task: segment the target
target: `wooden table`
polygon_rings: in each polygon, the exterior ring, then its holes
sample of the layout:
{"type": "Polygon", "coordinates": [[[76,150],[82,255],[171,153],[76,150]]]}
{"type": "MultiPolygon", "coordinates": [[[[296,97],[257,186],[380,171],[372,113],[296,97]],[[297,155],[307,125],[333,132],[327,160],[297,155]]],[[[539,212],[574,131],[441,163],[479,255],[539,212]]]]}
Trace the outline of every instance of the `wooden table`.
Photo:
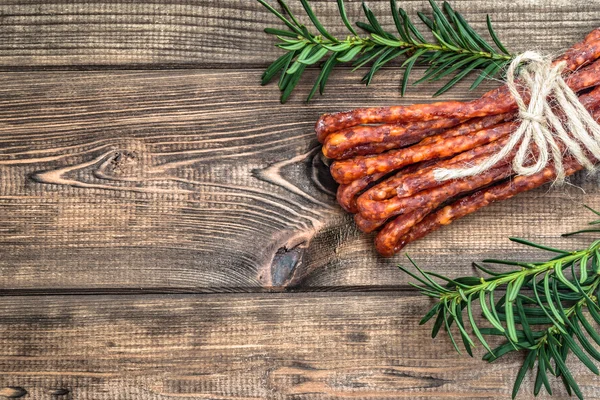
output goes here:
{"type": "MultiPolygon", "coordinates": [[[[332,184],[311,127],[321,113],[358,107],[431,101],[435,85],[424,85],[400,98],[398,68],[382,70],[368,89],[359,83],[360,73],[334,73],[325,95],[305,105],[304,99],[317,72],[311,71],[287,104],[280,105],[276,86],[258,86],[262,69],[280,53],[262,29],[279,23],[255,1],[77,1],[5,0],[0,3],[0,281],[0,398],[49,399],[285,399],[508,398],[521,357],[517,354],[490,365],[480,360],[480,346],[475,359],[456,354],[445,336],[430,340],[430,326],[417,325],[430,303],[407,285],[410,280],[395,267],[406,258],[379,259],[373,251],[372,237],[359,233],[334,201],[332,184]]],[[[580,205],[600,206],[598,179],[579,175],[573,185],[556,191],[543,188],[491,206],[406,248],[419,264],[452,276],[472,274],[471,261],[494,256],[529,258],[545,256],[507,241],[509,235],[575,248],[590,239],[558,239],[559,233],[579,228],[592,217],[580,205]]],[[[600,3],[594,0],[518,1],[454,0],[453,5],[482,32],[486,13],[492,14],[499,35],[514,52],[529,48],[560,51],[600,25],[600,3]]],[[[323,21],[335,34],[344,34],[333,0],[311,2],[323,21]]],[[[599,379],[571,360],[576,377],[588,399],[600,397],[599,379]]],[[[465,83],[442,98],[471,99],[497,84],[489,81],[479,91],[467,92],[465,83]]],[[[368,0],[386,27],[392,25],[387,1],[368,0]]],[[[411,16],[430,9],[424,0],[401,1],[411,16]]],[[[358,0],[347,3],[351,20],[363,18],[358,0]]],[[[531,398],[532,379],[526,379],[519,399],[531,398]]],[[[554,382],[556,398],[566,397],[560,383],[554,382]]],[[[292,7],[299,11],[299,1],[289,0],[292,7]]]]}

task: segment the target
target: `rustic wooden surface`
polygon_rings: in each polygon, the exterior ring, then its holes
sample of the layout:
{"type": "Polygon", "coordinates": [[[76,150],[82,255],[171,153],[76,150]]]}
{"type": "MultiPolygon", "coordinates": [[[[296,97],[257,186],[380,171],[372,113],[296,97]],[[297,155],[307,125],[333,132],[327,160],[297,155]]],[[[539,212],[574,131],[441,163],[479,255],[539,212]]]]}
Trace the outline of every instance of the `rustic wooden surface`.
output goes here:
{"type": "MultiPolygon", "coordinates": [[[[360,234],[332,199],[333,186],[311,128],[320,113],[356,107],[429,101],[434,88],[425,85],[401,99],[398,93],[400,74],[393,68],[383,71],[368,89],[359,84],[359,74],[334,73],[325,95],[306,105],[303,100],[316,73],[312,70],[287,105],[279,105],[277,88],[257,85],[261,70],[279,53],[262,28],[278,23],[254,1],[4,1],[0,5],[0,194],[0,397],[42,399],[280,399],[509,398],[519,355],[491,364],[455,354],[446,338],[429,339],[429,326],[417,326],[429,303],[409,289],[408,280],[395,266],[405,258],[381,259],[374,254],[371,237],[360,234]]],[[[508,242],[505,237],[517,236],[575,248],[587,239],[559,239],[558,234],[584,225],[582,202],[600,208],[598,178],[578,175],[571,186],[560,190],[543,188],[493,206],[448,227],[407,248],[418,263],[451,276],[473,273],[469,262],[491,256],[534,258],[541,255],[508,242]]],[[[502,2],[458,0],[452,3],[481,29],[486,13],[492,14],[499,34],[511,49],[540,48],[559,52],[600,24],[600,2],[579,0],[502,2]]],[[[598,379],[572,363],[587,398],[600,398],[598,379]]],[[[340,26],[334,1],[311,2],[327,26],[340,26]]],[[[446,98],[469,99],[496,85],[489,81],[477,92],[467,92],[465,84],[447,93],[446,98]]],[[[402,1],[411,15],[429,9],[425,1],[402,1]]],[[[388,1],[368,1],[377,15],[388,16],[388,1]]],[[[360,17],[360,2],[350,1],[347,8],[352,20],[360,17]]],[[[531,398],[531,380],[526,380],[520,398],[531,398]]],[[[556,384],[557,399],[566,393],[556,384]]]]}

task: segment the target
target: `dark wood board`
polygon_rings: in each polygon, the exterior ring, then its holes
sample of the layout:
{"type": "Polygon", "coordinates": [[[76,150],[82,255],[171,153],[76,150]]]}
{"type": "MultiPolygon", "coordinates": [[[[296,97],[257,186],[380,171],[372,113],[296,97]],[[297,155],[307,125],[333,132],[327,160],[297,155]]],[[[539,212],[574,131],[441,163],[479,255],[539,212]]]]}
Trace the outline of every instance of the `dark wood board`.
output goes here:
{"type": "MultiPolygon", "coordinates": [[[[265,26],[280,26],[278,20],[254,0],[228,0],[224,1],[194,0],[144,1],[140,0],[66,1],[5,0],[0,3],[0,69],[18,69],[25,67],[93,68],[98,67],[126,68],[139,67],[149,68],[180,67],[233,67],[262,66],[274,60],[279,51],[273,45],[274,41],[263,32],[265,26]]],[[[530,1],[454,0],[451,4],[459,11],[480,31],[485,32],[485,14],[491,14],[499,35],[510,49],[521,51],[533,47],[550,51],[560,51],[580,39],[581,34],[597,27],[600,21],[597,2],[581,0],[530,1]]],[[[341,23],[335,1],[317,0],[310,3],[325,26],[337,35],[344,36],[348,34],[341,23]]],[[[393,29],[388,0],[369,0],[368,5],[381,20],[383,27],[393,29]]],[[[426,0],[403,0],[398,4],[417,20],[416,11],[428,12],[430,8],[426,0]]],[[[365,20],[360,0],[347,0],[347,11],[351,20],[365,20]]],[[[304,15],[299,1],[289,1],[291,8],[300,15],[304,15]]]]}
{"type": "MultiPolygon", "coordinates": [[[[287,105],[278,105],[275,86],[257,86],[258,69],[241,71],[67,72],[6,73],[0,79],[0,139],[2,146],[0,153],[0,212],[3,216],[0,243],[3,247],[1,286],[4,290],[55,290],[244,291],[283,287],[317,290],[399,287],[408,281],[395,266],[407,260],[401,255],[388,259],[375,256],[371,236],[358,233],[350,218],[335,205],[332,193],[334,188],[311,129],[321,110],[369,105],[431,101],[428,86],[402,101],[397,99],[398,72],[384,71],[375,85],[365,90],[348,74],[339,73],[332,78],[327,96],[305,106],[300,93],[287,105]]],[[[559,233],[579,229],[592,215],[580,205],[600,206],[596,179],[581,175],[575,182],[582,187],[547,191],[547,187],[489,207],[406,248],[420,264],[453,276],[472,273],[471,262],[505,253],[517,257],[534,257],[537,252],[508,242],[507,236],[519,236],[574,248],[586,239],[559,239],[559,233]]],[[[466,99],[474,95],[461,86],[446,96],[466,99]]],[[[492,81],[478,92],[493,86],[492,81]]],[[[308,89],[309,81],[298,90],[308,89]]]]}
{"type": "MultiPolygon", "coordinates": [[[[516,354],[490,365],[480,360],[481,348],[474,359],[456,354],[446,337],[441,336],[432,342],[429,338],[429,327],[418,326],[419,317],[428,307],[427,299],[397,292],[371,294],[263,294],[124,296],[60,296],[0,297],[0,330],[2,341],[0,348],[0,394],[28,393],[20,399],[52,400],[56,399],[99,400],[128,399],[151,400],[184,399],[192,400],[303,399],[317,400],[334,399],[383,400],[396,399],[496,399],[509,397],[513,378],[522,359],[516,354]]],[[[591,399],[600,395],[596,376],[584,370],[580,363],[571,362],[583,392],[591,399]]],[[[532,382],[529,376],[523,384],[521,399],[532,399],[532,382]]],[[[553,381],[555,399],[568,399],[559,382],[553,381]]]]}
{"type": "MultiPolygon", "coordinates": [[[[481,348],[474,359],[456,354],[445,335],[430,340],[430,325],[417,325],[430,303],[407,286],[409,280],[395,266],[406,261],[403,254],[388,260],[375,255],[371,236],[359,233],[333,200],[333,185],[312,130],[319,114],[364,106],[429,102],[437,86],[424,85],[400,98],[398,68],[384,69],[367,89],[360,82],[361,72],[338,71],[332,75],[325,96],[303,103],[317,72],[311,69],[288,104],[280,105],[276,86],[258,86],[262,70],[281,53],[262,28],[280,24],[254,0],[84,1],[4,1],[0,2],[0,293],[0,398],[111,400],[222,399],[381,399],[508,398],[521,357],[516,354],[490,365],[480,360],[481,348]]],[[[451,276],[472,274],[471,261],[500,256],[531,260],[547,256],[507,241],[507,236],[517,236],[566,248],[584,247],[590,238],[560,239],[560,233],[581,228],[592,217],[581,204],[600,208],[598,177],[578,174],[566,188],[542,188],[495,205],[439,231],[406,249],[419,264],[451,276]]],[[[558,53],[600,25],[600,2],[578,0],[497,2],[480,0],[458,0],[451,2],[480,31],[485,29],[485,14],[490,13],[499,35],[511,50],[519,51],[531,48],[558,53]]],[[[334,1],[310,1],[325,25],[338,35],[345,35],[334,1]]],[[[600,398],[599,380],[579,363],[569,359],[586,398],[600,398]]],[[[471,93],[463,83],[441,98],[472,99],[498,83],[487,82],[471,93]]],[[[386,27],[392,27],[388,0],[367,1],[386,27]]],[[[424,0],[405,0],[398,3],[412,15],[430,8],[424,0]]],[[[359,1],[346,1],[350,19],[363,19],[359,1]]],[[[520,399],[532,399],[532,378],[526,378],[520,399]]],[[[557,399],[568,398],[558,382],[553,382],[557,399]]],[[[301,15],[300,1],[290,0],[291,7],[301,15]]]]}

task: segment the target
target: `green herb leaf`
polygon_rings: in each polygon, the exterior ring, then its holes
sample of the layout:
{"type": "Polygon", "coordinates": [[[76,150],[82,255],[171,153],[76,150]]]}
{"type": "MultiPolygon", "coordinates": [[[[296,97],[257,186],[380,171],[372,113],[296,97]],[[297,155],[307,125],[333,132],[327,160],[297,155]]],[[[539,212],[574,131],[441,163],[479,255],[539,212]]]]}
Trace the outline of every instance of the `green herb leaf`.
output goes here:
{"type": "Polygon", "coordinates": [[[331,41],[336,42],[337,42],[337,39],[331,35],[329,33],[323,26],[318,19],[312,10],[307,0],[300,0],[307,14],[311,21],[320,33],[325,37],[331,41]]]}
{"type": "Polygon", "coordinates": [[[524,362],[518,372],[514,384],[512,394],[512,399],[515,399],[520,387],[523,380],[527,371],[532,368],[537,357],[537,351],[531,350],[528,354],[524,362]]]}
{"type": "Polygon", "coordinates": [[[344,63],[344,62],[348,62],[354,59],[354,58],[363,48],[359,46],[357,46],[351,48],[338,57],[337,58],[338,61],[344,63]]]}
{"type": "Polygon", "coordinates": [[[498,38],[492,26],[491,19],[489,15],[486,16],[486,21],[489,33],[497,47],[504,53],[508,55],[509,53],[498,38]]]}
{"type": "Polygon", "coordinates": [[[577,356],[588,369],[597,375],[600,374],[600,372],[591,360],[576,343],[570,336],[564,334],[563,338],[563,343],[570,348],[572,352],[577,356]]]}
{"type": "Polygon", "coordinates": [[[401,85],[401,96],[404,96],[406,91],[407,86],[409,77],[411,71],[418,59],[422,54],[427,51],[423,49],[420,49],[404,63],[405,69],[402,80],[401,85]]]}
{"type": "Polygon", "coordinates": [[[287,31],[271,28],[265,28],[264,31],[266,33],[278,36],[281,36],[293,38],[297,38],[297,34],[293,32],[287,31]]]}
{"type": "Polygon", "coordinates": [[[343,22],[347,28],[353,35],[358,36],[357,32],[356,32],[352,26],[352,25],[348,19],[345,8],[343,0],[337,0],[338,8],[343,22]]]}
{"type": "MultiPolygon", "coordinates": [[[[584,400],[582,394],[577,384],[573,378],[570,372],[556,348],[556,346],[550,346],[550,349],[553,355],[557,368],[560,372],[563,378],[564,378],[565,384],[567,388],[572,388],[575,393],[580,400],[584,400]]],[[[551,335],[550,338],[554,338],[551,335]]]]}

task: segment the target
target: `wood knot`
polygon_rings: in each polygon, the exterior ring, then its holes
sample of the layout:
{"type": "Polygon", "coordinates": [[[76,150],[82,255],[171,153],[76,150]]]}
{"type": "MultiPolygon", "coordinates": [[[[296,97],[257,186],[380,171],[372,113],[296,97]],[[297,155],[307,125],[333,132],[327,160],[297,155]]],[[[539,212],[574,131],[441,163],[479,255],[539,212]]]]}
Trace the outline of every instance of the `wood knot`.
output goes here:
{"type": "Polygon", "coordinates": [[[141,176],[143,165],[140,161],[140,157],[136,151],[122,150],[114,152],[112,155],[108,157],[106,161],[101,164],[98,170],[103,176],[103,178],[111,177],[115,178],[119,178],[141,176]]]}
{"type": "Polygon", "coordinates": [[[69,394],[71,390],[63,388],[58,388],[60,389],[53,389],[49,391],[49,394],[52,396],[65,396],[69,394]]]}
{"type": "Polygon", "coordinates": [[[4,397],[10,399],[19,398],[26,395],[28,393],[27,392],[24,388],[20,387],[3,387],[5,388],[0,388],[0,397],[4,397]]]}
{"type": "Polygon", "coordinates": [[[293,279],[297,268],[302,265],[304,250],[304,248],[299,245],[289,249],[285,246],[278,249],[275,254],[271,266],[271,282],[274,287],[280,287],[287,286],[293,279]]]}

